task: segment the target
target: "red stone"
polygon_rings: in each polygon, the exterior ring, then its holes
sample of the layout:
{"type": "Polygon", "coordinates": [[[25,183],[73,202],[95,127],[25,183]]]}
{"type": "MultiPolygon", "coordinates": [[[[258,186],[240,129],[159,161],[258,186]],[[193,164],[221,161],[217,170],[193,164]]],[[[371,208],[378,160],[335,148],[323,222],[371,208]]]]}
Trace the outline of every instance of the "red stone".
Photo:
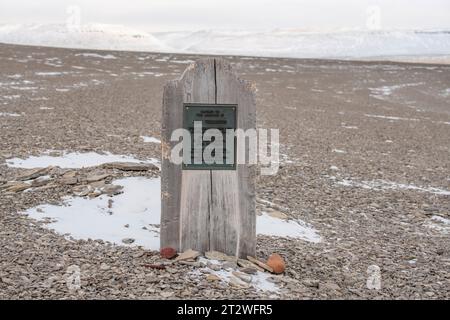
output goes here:
{"type": "Polygon", "coordinates": [[[174,249],[170,247],[165,247],[160,250],[160,254],[162,258],[168,259],[172,259],[173,258],[177,255],[177,251],[174,249]]]}
{"type": "Polygon", "coordinates": [[[285,270],[285,263],[282,257],[278,254],[274,253],[275,254],[270,255],[269,259],[268,259],[266,264],[272,268],[273,269],[273,273],[278,274],[280,274],[284,272],[285,270]]]}

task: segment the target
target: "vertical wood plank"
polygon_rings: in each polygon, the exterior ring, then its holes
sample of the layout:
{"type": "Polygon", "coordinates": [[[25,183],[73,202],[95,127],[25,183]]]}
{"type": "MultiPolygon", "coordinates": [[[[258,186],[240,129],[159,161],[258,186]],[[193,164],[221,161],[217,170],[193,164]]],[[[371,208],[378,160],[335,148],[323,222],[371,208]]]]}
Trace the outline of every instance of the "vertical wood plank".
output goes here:
{"type": "MultiPolygon", "coordinates": [[[[240,257],[255,256],[256,250],[256,224],[255,201],[255,166],[243,164],[238,164],[235,171],[212,171],[211,225],[211,249],[225,252],[240,257]]],[[[216,100],[218,104],[237,104],[237,127],[246,130],[256,127],[256,106],[254,96],[254,90],[251,83],[239,79],[228,64],[223,59],[216,59],[216,73],[217,93],[216,100]]]]}
{"type": "Polygon", "coordinates": [[[181,251],[191,248],[196,250],[205,251],[209,246],[210,187],[211,179],[210,170],[181,170],[181,165],[174,165],[169,158],[171,149],[175,146],[177,142],[170,142],[170,136],[174,130],[183,127],[182,119],[183,115],[183,103],[215,103],[215,82],[214,59],[203,59],[188,67],[179,80],[168,83],[165,88],[163,101],[162,152],[162,180],[161,193],[162,201],[161,224],[161,247],[169,246],[181,251]],[[203,196],[198,196],[201,190],[203,196]]]}

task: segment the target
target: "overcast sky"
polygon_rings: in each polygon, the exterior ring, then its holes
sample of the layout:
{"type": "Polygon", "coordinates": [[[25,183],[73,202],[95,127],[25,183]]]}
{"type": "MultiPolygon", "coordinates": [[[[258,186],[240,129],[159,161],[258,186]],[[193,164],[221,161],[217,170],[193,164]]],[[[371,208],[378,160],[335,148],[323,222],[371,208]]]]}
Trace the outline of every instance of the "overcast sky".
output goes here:
{"type": "Polygon", "coordinates": [[[450,29],[450,0],[254,0],[93,0],[0,0],[0,23],[34,23],[65,22],[68,16],[67,8],[73,5],[79,6],[81,10],[81,23],[96,23],[119,24],[142,29],[147,31],[217,29],[234,29],[253,30],[281,28],[285,29],[332,30],[338,28],[366,28],[368,16],[374,15],[373,6],[379,6],[381,28],[386,29],[398,28],[405,29],[450,29]]]}

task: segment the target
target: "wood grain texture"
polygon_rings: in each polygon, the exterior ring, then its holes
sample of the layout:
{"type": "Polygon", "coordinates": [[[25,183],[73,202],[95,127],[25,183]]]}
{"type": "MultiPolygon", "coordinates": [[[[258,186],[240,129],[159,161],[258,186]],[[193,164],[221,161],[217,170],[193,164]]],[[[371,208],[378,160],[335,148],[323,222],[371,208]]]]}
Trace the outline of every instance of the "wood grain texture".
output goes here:
{"type": "Polygon", "coordinates": [[[206,59],[198,61],[186,69],[180,80],[170,82],[165,86],[163,98],[162,137],[162,178],[161,195],[162,199],[161,218],[161,248],[170,246],[179,251],[191,248],[197,250],[209,247],[209,197],[198,197],[198,189],[193,186],[197,183],[203,187],[202,191],[210,190],[210,170],[200,171],[181,171],[181,165],[176,165],[170,161],[170,150],[178,143],[169,141],[173,130],[183,127],[182,119],[183,115],[183,103],[215,103],[215,76],[213,59],[206,59]],[[197,229],[193,229],[191,222],[195,225],[197,229]],[[180,234],[187,235],[181,238],[180,234]]]}
{"type": "Polygon", "coordinates": [[[256,236],[255,191],[255,168],[244,164],[238,165],[236,170],[181,170],[181,165],[176,165],[169,161],[170,152],[177,142],[171,142],[170,137],[174,129],[182,128],[183,103],[230,104],[237,104],[237,127],[245,130],[256,127],[256,111],[253,88],[249,83],[240,80],[225,61],[211,58],[200,60],[186,69],[180,80],[168,82],[164,89],[162,127],[162,188],[161,247],[169,246],[181,251],[192,249],[203,252],[214,249],[238,257],[255,256],[256,236]]]}
{"type": "MultiPolygon", "coordinates": [[[[248,255],[255,256],[256,252],[256,224],[255,201],[255,166],[244,164],[238,164],[235,171],[212,171],[212,183],[211,224],[211,244],[213,249],[244,258],[248,255]]],[[[216,59],[216,71],[217,95],[216,100],[218,104],[237,104],[237,127],[245,130],[256,128],[256,106],[254,96],[254,87],[248,82],[239,79],[230,66],[223,59],[216,59]]],[[[241,149],[237,146],[237,152],[241,149]]]]}

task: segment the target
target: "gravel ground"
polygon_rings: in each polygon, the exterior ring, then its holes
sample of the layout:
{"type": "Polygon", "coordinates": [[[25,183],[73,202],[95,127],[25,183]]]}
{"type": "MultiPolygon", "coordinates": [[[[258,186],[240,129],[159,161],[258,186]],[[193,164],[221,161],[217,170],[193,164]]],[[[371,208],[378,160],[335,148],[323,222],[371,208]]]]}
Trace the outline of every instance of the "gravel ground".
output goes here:
{"type": "Polygon", "coordinates": [[[5,159],[41,154],[47,150],[92,151],[131,155],[141,160],[160,157],[159,144],[143,143],[141,136],[159,137],[162,91],[165,81],[179,77],[193,56],[151,53],[111,52],[0,45],[0,269],[0,299],[30,298],[41,299],[143,298],[158,299],[177,298],[386,299],[450,299],[450,66],[443,65],[234,57],[227,57],[243,79],[254,81],[257,87],[258,127],[280,129],[282,164],[277,175],[257,177],[258,198],[270,201],[282,208],[289,217],[302,219],[316,228],[323,239],[319,244],[299,240],[258,236],[257,251],[259,258],[267,258],[273,251],[281,254],[286,262],[286,274],[272,279],[281,289],[275,294],[207,280],[195,265],[185,265],[162,260],[158,253],[135,247],[117,246],[100,241],[67,239],[20,213],[39,204],[61,202],[62,197],[73,194],[84,177],[94,174],[109,174],[109,180],[125,176],[158,176],[160,171],[131,172],[102,167],[74,170],[79,181],[73,185],[66,179],[72,173],[57,167],[49,171],[55,182],[25,192],[8,192],[1,186],[23,174],[25,170],[7,167],[5,159]],[[66,283],[72,269],[78,267],[81,275],[81,290],[70,290],[66,283]],[[368,289],[367,280],[374,268],[381,271],[381,290],[368,289]],[[154,269],[151,265],[163,263],[166,269],[154,269]]]}

